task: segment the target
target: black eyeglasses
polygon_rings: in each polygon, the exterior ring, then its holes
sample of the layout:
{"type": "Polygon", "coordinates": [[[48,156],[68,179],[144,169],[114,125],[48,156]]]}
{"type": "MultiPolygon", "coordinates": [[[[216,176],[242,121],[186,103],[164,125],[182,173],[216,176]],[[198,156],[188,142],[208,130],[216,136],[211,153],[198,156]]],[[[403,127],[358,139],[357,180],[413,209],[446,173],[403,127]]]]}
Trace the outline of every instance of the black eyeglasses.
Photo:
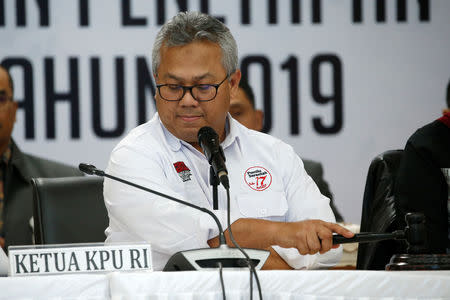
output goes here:
{"type": "Polygon", "coordinates": [[[194,99],[199,102],[204,102],[213,100],[216,96],[220,86],[229,76],[227,75],[220,83],[216,84],[202,84],[190,86],[185,86],[174,84],[166,84],[156,85],[159,94],[161,98],[167,101],[180,101],[184,96],[188,89],[194,99]]]}

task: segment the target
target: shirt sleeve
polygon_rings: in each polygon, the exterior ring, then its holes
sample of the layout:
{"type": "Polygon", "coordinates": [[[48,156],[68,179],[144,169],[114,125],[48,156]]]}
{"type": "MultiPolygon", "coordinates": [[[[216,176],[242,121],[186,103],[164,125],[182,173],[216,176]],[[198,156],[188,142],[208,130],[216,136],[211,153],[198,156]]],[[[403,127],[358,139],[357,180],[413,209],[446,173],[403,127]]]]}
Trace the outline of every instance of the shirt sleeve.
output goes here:
{"type": "MultiPolygon", "coordinates": [[[[309,175],[305,171],[302,161],[290,146],[283,143],[280,147],[276,147],[278,150],[277,156],[281,163],[283,174],[283,182],[289,209],[287,214],[286,221],[291,222],[300,221],[308,219],[318,219],[329,222],[336,222],[335,217],[329,205],[329,199],[321,194],[317,186],[309,175]]],[[[284,248],[277,246],[272,247],[292,268],[299,269],[307,269],[326,268],[335,265],[340,259],[342,255],[342,246],[336,249],[333,249],[324,254],[306,255],[301,255],[296,248],[284,248]]]]}
{"type": "MultiPolygon", "coordinates": [[[[209,232],[216,229],[216,225],[211,217],[202,212],[128,185],[106,178],[104,184],[104,192],[105,204],[108,211],[110,222],[106,231],[107,243],[120,242],[148,242],[152,245],[153,267],[157,270],[162,268],[170,256],[179,251],[190,249],[209,247],[207,243],[209,232]]],[[[160,157],[154,154],[150,157],[145,153],[149,149],[139,149],[134,146],[119,146],[112,153],[107,169],[107,173],[179,199],[184,200],[180,195],[173,191],[165,173],[160,157]]]]}

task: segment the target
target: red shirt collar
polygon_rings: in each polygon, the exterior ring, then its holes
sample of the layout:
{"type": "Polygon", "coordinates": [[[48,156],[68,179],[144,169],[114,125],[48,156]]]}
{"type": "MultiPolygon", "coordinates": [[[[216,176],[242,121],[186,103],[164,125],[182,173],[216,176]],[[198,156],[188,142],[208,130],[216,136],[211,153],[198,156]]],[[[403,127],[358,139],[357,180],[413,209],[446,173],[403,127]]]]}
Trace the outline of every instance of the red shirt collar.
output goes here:
{"type": "Polygon", "coordinates": [[[450,128],[450,112],[445,113],[441,118],[437,119],[448,127],[450,128]]]}

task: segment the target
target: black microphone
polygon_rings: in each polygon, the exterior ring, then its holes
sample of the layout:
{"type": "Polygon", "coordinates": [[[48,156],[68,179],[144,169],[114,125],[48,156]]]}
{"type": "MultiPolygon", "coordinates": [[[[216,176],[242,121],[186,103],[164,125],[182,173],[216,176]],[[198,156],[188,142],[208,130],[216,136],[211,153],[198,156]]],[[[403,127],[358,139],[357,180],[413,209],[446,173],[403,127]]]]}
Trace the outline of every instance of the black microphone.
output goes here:
{"type": "Polygon", "coordinates": [[[91,175],[105,176],[105,174],[103,171],[99,170],[93,165],[92,164],[80,163],[79,166],[79,170],[83,172],[84,173],[91,175]]]}
{"type": "Polygon", "coordinates": [[[204,154],[223,186],[227,189],[229,189],[229,184],[228,173],[225,164],[225,156],[222,148],[220,145],[219,137],[213,128],[206,126],[201,128],[198,132],[198,143],[203,150],[204,154]]]}
{"type": "MultiPolygon", "coordinates": [[[[220,264],[224,267],[242,267],[246,266],[246,260],[238,250],[227,246],[223,229],[216,215],[207,209],[173,197],[151,189],[109,174],[101,170],[90,164],[80,163],[79,170],[87,174],[110,178],[111,179],[137,188],[157,195],[201,211],[211,216],[216,223],[219,230],[219,247],[215,248],[196,249],[178,252],[171,257],[164,268],[164,271],[193,270],[205,268],[215,268],[220,264]]],[[[266,250],[252,249],[245,249],[252,256],[251,260],[254,266],[262,267],[270,253],[266,250]]]]}

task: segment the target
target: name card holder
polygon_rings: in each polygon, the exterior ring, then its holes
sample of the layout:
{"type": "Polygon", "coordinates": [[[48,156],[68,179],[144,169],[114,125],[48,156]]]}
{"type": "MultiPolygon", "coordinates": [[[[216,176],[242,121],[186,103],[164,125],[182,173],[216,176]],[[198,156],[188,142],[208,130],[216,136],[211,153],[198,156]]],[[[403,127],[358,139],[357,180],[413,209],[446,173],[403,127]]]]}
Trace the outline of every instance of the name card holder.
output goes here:
{"type": "Polygon", "coordinates": [[[153,271],[152,265],[151,248],[150,244],[139,243],[131,244],[111,244],[105,245],[102,243],[86,243],[82,244],[37,245],[21,246],[9,246],[9,276],[24,276],[80,273],[126,271],[153,271]]]}

